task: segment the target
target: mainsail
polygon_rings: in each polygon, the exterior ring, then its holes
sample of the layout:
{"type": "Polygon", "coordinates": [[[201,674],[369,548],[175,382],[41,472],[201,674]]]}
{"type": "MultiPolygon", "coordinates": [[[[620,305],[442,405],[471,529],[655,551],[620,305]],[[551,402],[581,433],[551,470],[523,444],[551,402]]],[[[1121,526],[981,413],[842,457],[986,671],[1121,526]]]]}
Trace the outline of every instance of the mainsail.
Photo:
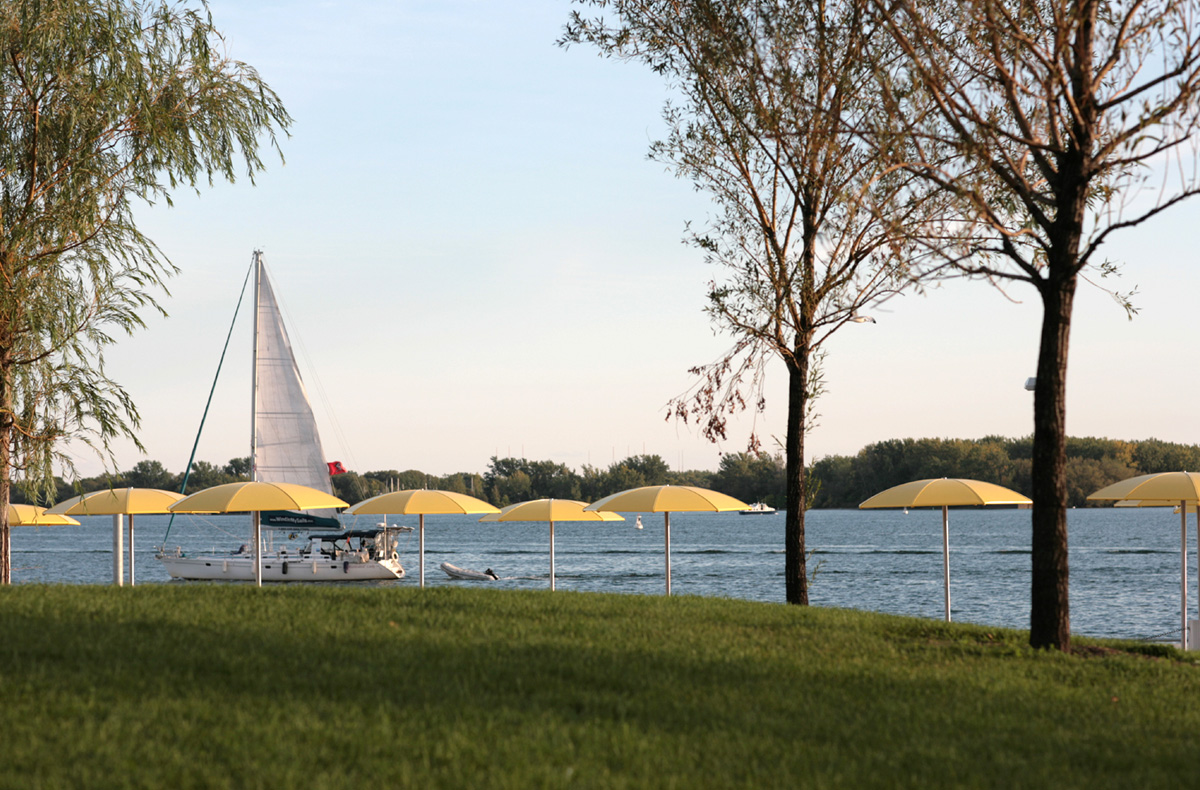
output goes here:
{"type": "Polygon", "coordinates": [[[261,255],[256,253],[256,286],[257,296],[255,362],[254,480],[290,483],[307,486],[332,494],[330,478],[313,413],[261,255]]]}

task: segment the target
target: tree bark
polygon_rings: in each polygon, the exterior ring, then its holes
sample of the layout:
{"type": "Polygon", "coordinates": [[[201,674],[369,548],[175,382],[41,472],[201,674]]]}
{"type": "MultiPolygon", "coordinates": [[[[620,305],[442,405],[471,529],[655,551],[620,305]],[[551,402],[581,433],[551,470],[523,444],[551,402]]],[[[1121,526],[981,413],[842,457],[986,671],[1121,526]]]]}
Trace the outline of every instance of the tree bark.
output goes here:
{"type": "Polygon", "coordinates": [[[789,396],[786,441],[786,454],[785,581],[787,603],[805,606],[809,604],[806,564],[805,529],[805,510],[807,498],[807,483],[804,459],[805,426],[808,395],[809,349],[805,343],[798,342],[794,354],[787,360],[789,396]]]}
{"type": "Polygon", "coordinates": [[[0,368],[0,585],[11,585],[11,528],[8,515],[10,499],[11,447],[13,423],[11,375],[6,366],[0,368]]]}
{"type": "Polygon", "coordinates": [[[1074,275],[1061,278],[1049,278],[1040,285],[1044,311],[1034,401],[1034,431],[1032,465],[1032,570],[1030,642],[1034,648],[1053,648],[1070,652],[1069,581],[1065,445],[1066,379],[1069,335],[1073,303],[1077,281],[1074,275]]]}

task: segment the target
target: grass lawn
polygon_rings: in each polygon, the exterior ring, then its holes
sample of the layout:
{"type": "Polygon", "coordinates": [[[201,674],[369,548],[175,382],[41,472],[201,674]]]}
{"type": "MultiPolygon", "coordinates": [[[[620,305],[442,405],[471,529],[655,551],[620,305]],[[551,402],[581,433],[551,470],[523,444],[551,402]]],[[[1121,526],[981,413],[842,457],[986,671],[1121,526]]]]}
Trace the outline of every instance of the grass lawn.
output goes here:
{"type": "Polygon", "coordinates": [[[1155,787],[1195,786],[1200,729],[1200,668],[1169,647],[1126,653],[1126,645],[1081,641],[1075,656],[1030,651],[1021,632],[847,611],[706,598],[673,598],[471,588],[269,587],[175,584],[137,587],[19,586],[0,589],[0,788],[70,787],[456,787],[1155,787]]]}

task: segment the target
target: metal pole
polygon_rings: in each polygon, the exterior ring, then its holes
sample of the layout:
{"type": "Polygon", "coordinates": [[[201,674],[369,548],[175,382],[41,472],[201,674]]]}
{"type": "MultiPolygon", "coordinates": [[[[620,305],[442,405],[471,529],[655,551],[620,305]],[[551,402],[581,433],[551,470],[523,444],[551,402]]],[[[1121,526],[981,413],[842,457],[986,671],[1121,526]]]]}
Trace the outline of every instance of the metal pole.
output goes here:
{"type": "Polygon", "coordinates": [[[419,584],[422,589],[425,585],[425,566],[424,557],[425,549],[424,526],[424,515],[422,512],[419,516],[419,584]]]}
{"type": "Polygon", "coordinates": [[[252,358],[251,428],[250,459],[251,464],[250,479],[253,483],[258,481],[256,452],[257,448],[257,390],[258,386],[257,373],[257,367],[260,321],[260,286],[262,265],[260,251],[256,250],[253,255],[254,267],[254,308],[252,358]]]}
{"type": "Polygon", "coordinates": [[[262,587],[262,564],[261,533],[260,512],[255,510],[252,514],[253,535],[254,543],[254,577],[256,586],[262,587]]]}
{"type": "Polygon", "coordinates": [[[665,530],[665,549],[666,571],[666,595],[671,597],[671,567],[670,544],[670,513],[666,511],[664,520],[665,530]]]}
{"type": "MultiPolygon", "coordinates": [[[[262,272],[261,251],[255,250],[253,254],[254,274],[254,317],[253,321],[251,414],[250,477],[251,482],[258,482],[257,456],[257,391],[258,387],[257,364],[259,348],[260,318],[260,287],[262,272]]],[[[254,578],[256,586],[262,587],[262,575],[261,524],[259,511],[253,511],[252,516],[254,578]]]]}
{"type": "Polygon", "coordinates": [[[118,514],[114,514],[113,519],[113,584],[116,586],[123,586],[124,578],[123,522],[122,515],[118,514]]]}
{"type": "Polygon", "coordinates": [[[1181,650],[1188,650],[1187,594],[1187,505],[1186,501],[1181,500],[1180,506],[1181,512],[1181,650]]]}
{"type": "Polygon", "coordinates": [[[128,549],[129,559],[129,583],[131,587],[135,585],[135,562],[134,533],[134,515],[131,513],[129,517],[128,539],[129,543],[128,549]]]}
{"type": "Polygon", "coordinates": [[[949,561],[948,526],[948,506],[944,505],[942,507],[943,525],[943,554],[944,576],[945,604],[945,621],[951,622],[950,566],[949,561]]]}
{"type": "Polygon", "coordinates": [[[551,591],[555,591],[555,546],[554,523],[551,519],[550,523],[550,587],[551,591]]]}

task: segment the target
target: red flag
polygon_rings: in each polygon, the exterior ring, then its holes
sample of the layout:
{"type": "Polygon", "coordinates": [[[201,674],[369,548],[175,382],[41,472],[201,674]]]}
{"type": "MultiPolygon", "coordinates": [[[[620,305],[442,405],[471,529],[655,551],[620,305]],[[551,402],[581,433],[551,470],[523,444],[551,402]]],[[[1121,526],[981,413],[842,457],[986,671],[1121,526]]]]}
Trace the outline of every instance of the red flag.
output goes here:
{"type": "Polygon", "coordinates": [[[335,461],[333,462],[327,462],[328,469],[331,476],[346,473],[346,470],[340,461],[335,461]]]}

